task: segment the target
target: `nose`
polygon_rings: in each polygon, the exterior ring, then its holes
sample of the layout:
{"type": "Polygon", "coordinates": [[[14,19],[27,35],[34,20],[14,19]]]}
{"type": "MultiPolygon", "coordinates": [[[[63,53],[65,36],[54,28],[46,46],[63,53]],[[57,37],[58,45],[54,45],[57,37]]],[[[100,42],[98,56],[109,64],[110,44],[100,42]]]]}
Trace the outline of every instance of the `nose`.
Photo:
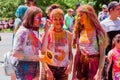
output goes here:
{"type": "Polygon", "coordinates": [[[56,20],[56,23],[59,24],[62,22],[60,20],[56,20]]]}

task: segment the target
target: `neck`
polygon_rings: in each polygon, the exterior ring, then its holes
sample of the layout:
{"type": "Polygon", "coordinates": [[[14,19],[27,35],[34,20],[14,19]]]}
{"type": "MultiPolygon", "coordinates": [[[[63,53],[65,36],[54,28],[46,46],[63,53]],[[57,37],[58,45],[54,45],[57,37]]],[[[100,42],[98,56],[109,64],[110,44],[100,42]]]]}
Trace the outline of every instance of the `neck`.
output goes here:
{"type": "Polygon", "coordinates": [[[53,31],[58,32],[62,32],[63,30],[63,28],[53,28],[53,31]]]}
{"type": "Polygon", "coordinates": [[[94,30],[94,29],[91,24],[86,24],[85,23],[84,28],[86,31],[90,31],[94,30]]]}

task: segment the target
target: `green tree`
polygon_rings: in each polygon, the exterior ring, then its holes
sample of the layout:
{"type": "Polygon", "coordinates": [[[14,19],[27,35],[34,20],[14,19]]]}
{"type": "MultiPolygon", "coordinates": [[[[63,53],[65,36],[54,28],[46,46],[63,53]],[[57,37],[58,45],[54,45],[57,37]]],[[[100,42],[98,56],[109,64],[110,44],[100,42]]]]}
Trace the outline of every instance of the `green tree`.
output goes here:
{"type": "Polygon", "coordinates": [[[16,9],[19,5],[20,4],[23,2],[19,0],[0,0],[0,6],[1,4],[0,9],[0,17],[14,17],[14,14],[16,9]]]}
{"type": "MultiPolygon", "coordinates": [[[[46,7],[47,7],[52,4],[55,3],[61,5],[61,6],[65,13],[67,12],[65,11],[69,8],[71,8],[75,9],[75,5],[78,3],[83,4],[89,4],[93,6],[96,11],[97,14],[100,10],[101,12],[101,8],[103,4],[107,4],[112,1],[114,0],[34,0],[36,6],[40,7],[43,11],[43,15],[45,16],[46,15],[45,12],[46,7]]],[[[16,17],[14,15],[16,10],[19,5],[24,4],[24,0],[0,0],[0,17],[16,17]]],[[[120,0],[115,0],[118,1],[120,0]]]]}

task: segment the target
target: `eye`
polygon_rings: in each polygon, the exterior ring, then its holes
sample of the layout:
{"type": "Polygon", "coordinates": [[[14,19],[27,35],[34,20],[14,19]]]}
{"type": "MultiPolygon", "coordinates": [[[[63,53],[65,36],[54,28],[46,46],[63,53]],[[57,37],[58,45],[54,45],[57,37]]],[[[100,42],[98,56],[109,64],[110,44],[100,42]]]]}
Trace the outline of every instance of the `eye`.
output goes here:
{"type": "Polygon", "coordinates": [[[36,15],[35,20],[41,21],[41,18],[37,16],[36,15]]]}

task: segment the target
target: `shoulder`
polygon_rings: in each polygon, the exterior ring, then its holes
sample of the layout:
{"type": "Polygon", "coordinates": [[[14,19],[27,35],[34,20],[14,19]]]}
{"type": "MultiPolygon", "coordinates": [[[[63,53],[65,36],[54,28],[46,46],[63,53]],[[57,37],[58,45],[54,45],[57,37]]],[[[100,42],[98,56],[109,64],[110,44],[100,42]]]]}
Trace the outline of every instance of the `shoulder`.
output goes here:
{"type": "Polygon", "coordinates": [[[113,21],[108,18],[107,18],[105,19],[104,20],[100,22],[101,26],[106,30],[107,30],[109,24],[110,25],[112,22],[113,21]]]}
{"type": "Polygon", "coordinates": [[[106,24],[111,21],[109,18],[107,18],[105,19],[99,23],[103,24],[106,24]]]}
{"type": "Polygon", "coordinates": [[[110,57],[114,56],[115,52],[112,48],[108,53],[109,58],[110,57]]]}
{"type": "Polygon", "coordinates": [[[65,14],[65,17],[68,17],[68,14],[65,14]]]}
{"type": "Polygon", "coordinates": [[[17,36],[22,36],[20,37],[27,35],[29,31],[29,30],[22,26],[19,26],[21,27],[17,30],[16,35],[17,36]]]}

